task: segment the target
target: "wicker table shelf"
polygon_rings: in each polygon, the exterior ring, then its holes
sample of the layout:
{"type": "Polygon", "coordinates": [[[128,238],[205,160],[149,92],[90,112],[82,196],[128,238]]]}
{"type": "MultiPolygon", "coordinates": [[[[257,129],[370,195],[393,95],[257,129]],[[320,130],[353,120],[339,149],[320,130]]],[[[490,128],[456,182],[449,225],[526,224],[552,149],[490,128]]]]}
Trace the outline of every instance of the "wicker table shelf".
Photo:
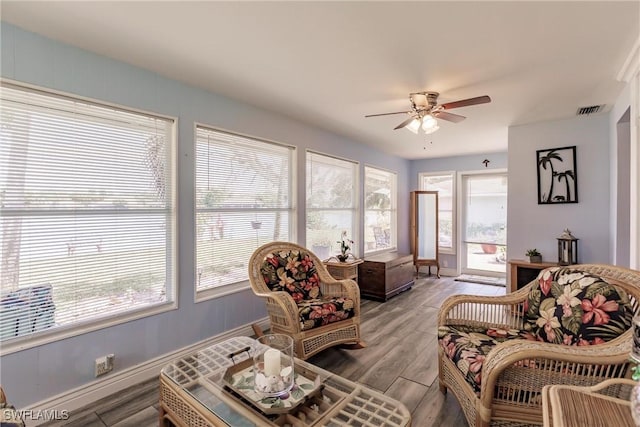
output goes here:
{"type": "Polygon", "coordinates": [[[273,426],[277,427],[292,426],[298,427],[352,425],[411,426],[411,416],[406,407],[401,403],[365,386],[353,382],[300,360],[295,362],[320,376],[324,387],[321,393],[289,413],[267,416],[252,408],[225,388],[222,380],[226,369],[234,364],[229,354],[239,353],[232,359],[237,363],[250,357],[250,350],[243,351],[253,346],[254,340],[247,337],[237,337],[216,344],[173,362],[162,369],[160,376],[160,425],[173,425],[189,427],[220,426],[249,427],[273,426]]]}
{"type": "Polygon", "coordinates": [[[629,397],[631,389],[637,382],[627,379],[609,379],[593,387],[582,386],[556,385],[548,385],[543,388],[543,415],[544,427],[595,427],[600,426],[635,427],[631,412],[629,397]]]}
{"type": "Polygon", "coordinates": [[[328,260],[322,261],[326,266],[328,271],[335,279],[340,280],[347,279],[351,279],[358,283],[358,265],[364,261],[361,259],[350,259],[345,262],[343,262],[328,260]]]}

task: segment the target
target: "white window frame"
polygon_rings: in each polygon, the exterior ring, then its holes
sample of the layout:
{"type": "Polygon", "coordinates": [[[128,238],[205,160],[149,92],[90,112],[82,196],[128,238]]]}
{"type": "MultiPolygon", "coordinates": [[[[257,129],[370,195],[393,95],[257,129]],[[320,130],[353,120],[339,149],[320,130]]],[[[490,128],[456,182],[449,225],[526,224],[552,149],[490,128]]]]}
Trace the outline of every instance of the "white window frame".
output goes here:
{"type": "MultiPolygon", "coordinates": [[[[289,215],[289,241],[295,242],[296,238],[297,222],[296,193],[297,148],[294,146],[250,135],[224,129],[198,122],[194,122],[194,166],[193,177],[194,199],[193,205],[194,211],[194,236],[193,247],[194,259],[193,263],[194,285],[194,301],[197,303],[213,299],[243,291],[250,287],[248,275],[246,279],[220,286],[198,290],[197,225],[197,214],[200,212],[231,212],[228,208],[198,208],[197,203],[197,181],[197,148],[198,128],[202,128],[206,130],[230,135],[236,137],[254,141],[253,142],[279,146],[290,150],[290,159],[288,179],[290,184],[288,197],[290,201],[289,207],[285,209],[289,215]]],[[[265,209],[257,208],[254,211],[259,212],[265,209]]],[[[273,211],[273,209],[266,209],[268,211],[273,211]]]]}
{"type": "MultiPolygon", "coordinates": [[[[329,210],[351,212],[353,228],[353,230],[347,230],[347,238],[355,242],[355,248],[352,247],[352,254],[358,258],[360,255],[361,249],[357,243],[359,240],[360,221],[359,192],[359,183],[360,163],[357,161],[313,150],[306,150],[305,155],[305,204],[306,208],[305,217],[305,246],[311,249],[307,228],[307,220],[310,213],[315,212],[321,212],[329,210]],[[353,181],[352,206],[348,208],[334,208],[329,206],[317,207],[309,206],[307,203],[308,197],[307,192],[309,176],[307,172],[308,160],[309,155],[321,156],[353,164],[354,169],[353,176],[353,181]]],[[[339,247],[338,241],[340,241],[342,230],[336,230],[336,235],[331,238],[331,247],[330,254],[333,255],[337,252],[332,248],[339,247]]]]}
{"type": "Polygon", "coordinates": [[[177,276],[178,278],[177,245],[178,238],[176,233],[177,215],[176,203],[177,173],[176,165],[177,141],[176,135],[177,117],[169,116],[77,95],[3,78],[0,78],[0,85],[57,98],[80,102],[104,108],[109,108],[132,114],[138,114],[173,122],[170,134],[170,140],[165,148],[167,152],[168,162],[167,166],[170,170],[170,191],[166,197],[170,202],[171,208],[167,228],[168,234],[172,237],[167,240],[167,269],[166,278],[169,283],[166,285],[167,295],[167,301],[147,307],[128,310],[121,313],[109,314],[94,320],[88,320],[44,330],[4,341],[0,345],[0,356],[6,355],[95,331],[104,329],[139,319],[178,309],[177,276]]]}
{"type": "MultiPolygon", "coordinates": [[[[457,193],[458,189],[457,184],[457,173],[454,171],[438,171],[436,172],[422,172],[418,174],[419,190],[434,190],[426,186],[424,182],[425,178],[437,176],[441,177],[448,176],[451,178],[452,186],[452,225],[451,248],[439,246],[439,254],[445,254],[456,255],[458,246],[457,237],[457,193]]],[[[442,218],[442,209],[439,209],[439,217],[442,218]]],[[[441,207],[442,203],[439,203],[439,207],[441,207]]]]}
{"type": "MultiPolygon", "coordinates": [[[[372,255],[377,253],[392,252],[397,250],[397,206],[398,184],[398,176],[397,172],[371,165],[365,164],[364,169],[364,197],[365,203],[363,209],[365,217],[368,210],[369,211],[390,211],[391,223],[390,228],[391,232],[390,241],[390,248],[366,250],[366,243],[363,251],[365,255],[372,255]],[[366,206],[367,195],[366,191],[367,169],[370,169],[392,175],[393,177],[393,183],[392,194],[390,195],[391,203],[390,209],[367,209],[366,206]]],[[[363,227],[366,227],[366,221],[363,219],[363,227]]]]}

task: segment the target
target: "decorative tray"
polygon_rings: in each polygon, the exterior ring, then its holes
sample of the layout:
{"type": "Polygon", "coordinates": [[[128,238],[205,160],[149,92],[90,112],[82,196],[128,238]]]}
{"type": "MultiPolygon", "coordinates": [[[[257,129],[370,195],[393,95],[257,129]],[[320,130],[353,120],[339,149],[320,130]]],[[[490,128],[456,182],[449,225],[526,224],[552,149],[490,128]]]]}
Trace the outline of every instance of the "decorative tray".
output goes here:
{"type": "Polygon", "coordinates": [[[319,375],[303,367],[296,362],[294,365],[294,385],[292,390],[280,397],[268,397],[254,390],[253,358],[249,358],[227,369],[223,377],[223,382],[226,388],[247,402],[266,415],[288,413],[322,391],[323,386],[319,375]]]}

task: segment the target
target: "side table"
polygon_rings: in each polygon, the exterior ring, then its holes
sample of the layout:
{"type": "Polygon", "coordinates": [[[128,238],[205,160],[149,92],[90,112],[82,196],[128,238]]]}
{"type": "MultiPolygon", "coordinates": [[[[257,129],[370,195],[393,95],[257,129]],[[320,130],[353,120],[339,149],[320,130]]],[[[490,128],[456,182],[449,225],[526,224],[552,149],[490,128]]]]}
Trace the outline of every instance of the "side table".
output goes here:
{"type": "Polygon", "coordinates": [[[532,263],[525,260],[513,259],[508,261],[510,269],[509,292],[514,292],[527,284],[536,278],[540,271],[549,267],[553,267],[558,266],[558,263],[552,262],[548,262],[532,263]]]}
{"type": "Polygon", "coordinates": [[[331,261],[327,260],[323,262],[327,268],[328,271],[336,280],[351,279],[358,283],[358,265],[364,261],[361,259],[356,259],[354,260],[350,259],[344,262],[336,261],[331,261]]]}
{"type": "Polygon", "coordinates": [[[631,412],[629,396],[632,388],[638,382],[628,379],[608,379],[594,386],[546,385],[542,390],[543,419],[544,427],[593,427],[602,426],[635,427],[631,412]]]}

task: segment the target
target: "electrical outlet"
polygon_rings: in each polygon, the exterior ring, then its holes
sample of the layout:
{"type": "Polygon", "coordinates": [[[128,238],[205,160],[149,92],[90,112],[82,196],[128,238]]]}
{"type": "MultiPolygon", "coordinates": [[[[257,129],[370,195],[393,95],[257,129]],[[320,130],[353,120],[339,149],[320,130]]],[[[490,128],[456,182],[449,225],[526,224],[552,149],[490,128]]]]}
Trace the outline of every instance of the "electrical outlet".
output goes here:
{"type": "Polygon", "coordinates": [[[114,354],[108,354],[110,355],[103,356],[95,360],[95,377],[103,375],[113,370],[114,366],[114,362],[115,356],[114,354]]]}

